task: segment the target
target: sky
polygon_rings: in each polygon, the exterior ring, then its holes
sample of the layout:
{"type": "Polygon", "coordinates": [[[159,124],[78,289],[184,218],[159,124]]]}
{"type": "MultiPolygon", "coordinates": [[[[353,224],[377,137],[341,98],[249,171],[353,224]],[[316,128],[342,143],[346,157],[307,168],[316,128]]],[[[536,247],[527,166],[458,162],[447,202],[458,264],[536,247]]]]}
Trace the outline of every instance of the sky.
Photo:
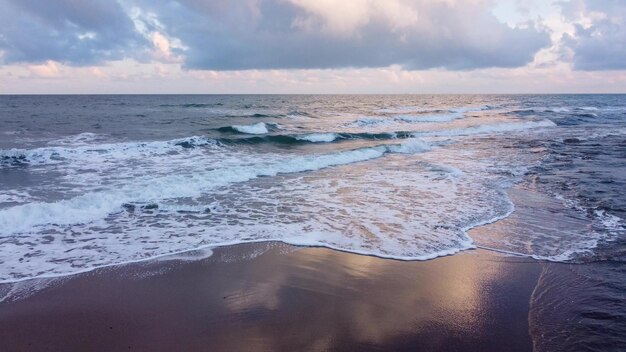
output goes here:
{"type": "Polygon", "coordinates": [[[166,0],[0,0],[0,94],[129,93],[386,93],[626,93],[626,0],[166,0]]]}

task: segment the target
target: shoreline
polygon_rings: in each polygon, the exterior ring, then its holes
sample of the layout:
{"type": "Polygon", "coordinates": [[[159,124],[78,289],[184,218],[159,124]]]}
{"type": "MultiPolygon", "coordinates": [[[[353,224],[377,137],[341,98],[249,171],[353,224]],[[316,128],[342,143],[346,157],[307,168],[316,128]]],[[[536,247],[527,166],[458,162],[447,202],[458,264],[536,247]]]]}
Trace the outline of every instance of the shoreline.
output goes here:
{"type": "MultiPolygon", "coordinates": [[[[500,254],[515,257],[530,259],[540,263],[578,264],[570,257],[557,259],[546,256],[524,253],[483,245],[476,244],[474,237],[494,234],[494,226],[507,227],[512,215],[515,214],[516,206],[512,199],[513,197],[523,207],[527,201],[527,196],[521,195],[517,183],[503,190],[511,207],[505,214],[497,215],[490,219],[479,221],[464,228],[463,231],[467,241],[464,248],[459,247],[440,251],[417,257],[409,257],[378,254],[364,251],[346,249],[321,243],[308,243],[277,238],[250,240],[242,241],[238,240],[204,245],[196,248],[185,249],[168,253],[158,254],[150,257],[100,265],[72,272],[57,274],[46,274],[15,279],[0,280],[0,285],[13,284],[34,280],[53,279],[59,279],[83,274],[102,269],[161,260],[168,257],[199,251],[211,251],[221,248],[225,248],[242,245],[276,243],[302,248],[322,248],[349,254],[403,262],[422,262],[455,255],[470,251],[479,250],[489,251],[500,254]]],[[[599,242],[594,245],[594,248],[598,246],[599,242]]]]}
{"type": "Polygon", "coordinates": [[[169,257],[174,257],[188,253],[204,251],[213,251],[217,249],[259,244],[276,244],[294,247],[300,249],[325,249],[348,254],[375,258],[385,260],[404,262],[421,262],[434,260],[440,258],[456,255],[466,251],[479,250],[491,251],[514,257],[526,257],[541,261],[529,255],[520,254],[512,252],[508,252],[496,249],[474,245],[471,247],[445,251],[420,258],[390,256],[388,257],[371,253],[348,250],[325,245],[308,245],[294,244],[280,240],[272,239],[265,239],[261,240],[256,240],[223,244],[212,244],[195,248],[161,254],[146,258],[102,265],[89,268],[73,272],[49,275],[44,275],[20,278],[13,280],[0,280],[0,285],[8,285],[21,283],[30,281],[45,280],[67,279],[95,271],[127,266],[130,265],[154,262],[163,260],[167,261],[169,257]]]}
{"type": "Polygon", "coordinates": [[[376,350],[381,349],[410,350],[420,346],[425,350],[494,350],[527,351],[533,348],[528,323],[530,299],[542,269],[542,263],[478,249],[424,261],[401,261],[348,253],[320,247],[298,247],[276,242],[265,242],[214,248],[211,256],[202,258],[168,258],[105,268],[63,278],[52,284],[17,300],[0,303],[0,339],[3,351],[76,350],[216,350],[376,350]]]}
{"type": "MultiPolygon", "coordinates": [[[[264,239],[241,242],[235,242],[223,244],[212,244],[195,248],[161,254],[146,258],[102,265],[88,268],[73,272],[57,274],[27,277],[11,280],[0,280],[0,285],[8,285],[40,280],[70,279],[75,276],[86,274],[94,271],[103,270],[137,264],[148,263],[154,261],[169,260],[168,257],[174,257],[185,254],[203,251],[213,251],[217,249],[259,244],[275,244],[289,246],[301,249],[325,249],[348,254],[375,258],[385,260],[404,262],[424,262],[438,259],[478,250],[492,252],[510,257],[525,258],[541,263],[577,264],[576,262],[563,262],[540,257],[534,255],[515,252],[473,244],[469,247],[449,250],[418,258],[410,257],[386,256],[366,252],[354,251],[320,244],[318,245],[310,245],[296,244],[274,239],[264,239]]],[[[479,227],[490,225],[493,222],[489,222],[470,229],[469,232],[479,227]]]]}

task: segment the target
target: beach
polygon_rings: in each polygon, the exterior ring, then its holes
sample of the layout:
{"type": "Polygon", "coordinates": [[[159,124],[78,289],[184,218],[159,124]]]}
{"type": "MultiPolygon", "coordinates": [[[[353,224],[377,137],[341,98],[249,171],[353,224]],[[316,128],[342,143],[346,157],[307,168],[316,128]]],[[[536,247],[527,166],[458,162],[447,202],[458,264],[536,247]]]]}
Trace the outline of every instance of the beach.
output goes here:
{"type": "Polygon", "coordinates": [[[293,351],[626,352],[626,0],[272,0],[74,1],[0,0],[0,352],[237,351],[293,351]]]}
{"type": "Polygon", "coordinates": [[[209,258],[191,260],[178,256],[154,261],[101,269],[52,281],[29,294],[25,284],[25,296],[0,302],[0,339],[3,351],[208,351],[324,351],[328,350],[529,351],[533,347],[528,325],[530,298],[543,266],[531,260],[506,256],[481,249],[428,261],[398,261],[358,255],[321,248],[299,248],[279,243],[270,242],[217,248],[209,258]]]}
{"type": "Polygon", "coordinates": [[[119,95],[46,96],[0,96],[0,157],[0,351],[238,351],[413,350],[432,351],[620,351],[626,331],[626,225],[624,142],[626,106],[620,96],[527,95],[357,95],[119,95]]]}

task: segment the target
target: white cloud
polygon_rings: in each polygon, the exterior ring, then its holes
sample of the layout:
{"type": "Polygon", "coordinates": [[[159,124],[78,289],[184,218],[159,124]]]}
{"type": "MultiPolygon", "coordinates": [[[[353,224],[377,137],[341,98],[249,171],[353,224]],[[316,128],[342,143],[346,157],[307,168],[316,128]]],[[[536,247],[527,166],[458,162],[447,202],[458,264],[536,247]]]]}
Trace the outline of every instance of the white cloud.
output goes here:
{"type": "Polygon", "coordinates": [[[582,70],[621,70],[626,69],[626,5],[625,1],[609,0],[576,0],[562,4],[563,17],[573,25],[574,31],[564,34],[561,44],[564,49],[564,57],[573,61],[574,68],[582,70]]]}
{"type": "Polygon", "coordinates": [[[155,31],[150,34],[149,36],[154,47],[153,54],[153,58],[157,60],[157,61],[175,63],[180,63],[184,61],[184,56],[174,53],[173,50],[174,49],[184,50],[184,47],[177,40],[173,40],[167,37],[163,34],[159,32],[155,31]]]}
{"type": "Polygon", "coordinates": [[[46,63],[38,65],[31,65],[27,66],[30,72],[38,77],[43,78],[49,78],[60,77],[61,72],[60,70],[59,63],[51,60],[48,60],[46,63]]]}
{"type": "Polygon", "coordinates": [[[415,8],[409,5],[405,1],[395,0],[380,1],[372,0],[355,0],[351,1],[329,0],[288,0],[293,4],[305,10],[308,15],[296,17],[293,21],[294,26],[309,31],[322,30],[339,36],[351,36],[364,26],[374,21],[381,21],[394,30],[398,30],[415,25],[418,19],[418,14],[415,8]]]}

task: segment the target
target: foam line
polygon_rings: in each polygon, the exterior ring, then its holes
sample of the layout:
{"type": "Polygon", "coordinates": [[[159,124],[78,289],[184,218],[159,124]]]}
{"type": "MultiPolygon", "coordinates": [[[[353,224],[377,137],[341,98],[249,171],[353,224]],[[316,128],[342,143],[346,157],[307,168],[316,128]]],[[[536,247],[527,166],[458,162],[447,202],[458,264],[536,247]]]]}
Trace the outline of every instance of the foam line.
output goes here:
{"type": "Polygon", "coordinates": [[[17,233],[29,231],[38,226],[47,224],[68,225],[85,223],[104,218],[108,215],[122,210],[122,205],[126,203],[139,203],[156,202],[167,199],[198,196],[207,191],[233,183],[244,182],[258,177],[318,170],[329,167],[376,159],[390,152],[405,153],[426,151],[429,147],[423,142],[410,141],[407,145],[384,145],[334,153],[311,156],[282,157],[278,156],[271,162],[261,162],[257,164],[242,166],[237,165],[197,172],[192,175],[172,175],[150,178],[144,181],[128,183],[112,189],[87,193],[80,196],[51,203],[35,202],[16,206],[0,210],[0,233],[4,234],[17,233]]]}

